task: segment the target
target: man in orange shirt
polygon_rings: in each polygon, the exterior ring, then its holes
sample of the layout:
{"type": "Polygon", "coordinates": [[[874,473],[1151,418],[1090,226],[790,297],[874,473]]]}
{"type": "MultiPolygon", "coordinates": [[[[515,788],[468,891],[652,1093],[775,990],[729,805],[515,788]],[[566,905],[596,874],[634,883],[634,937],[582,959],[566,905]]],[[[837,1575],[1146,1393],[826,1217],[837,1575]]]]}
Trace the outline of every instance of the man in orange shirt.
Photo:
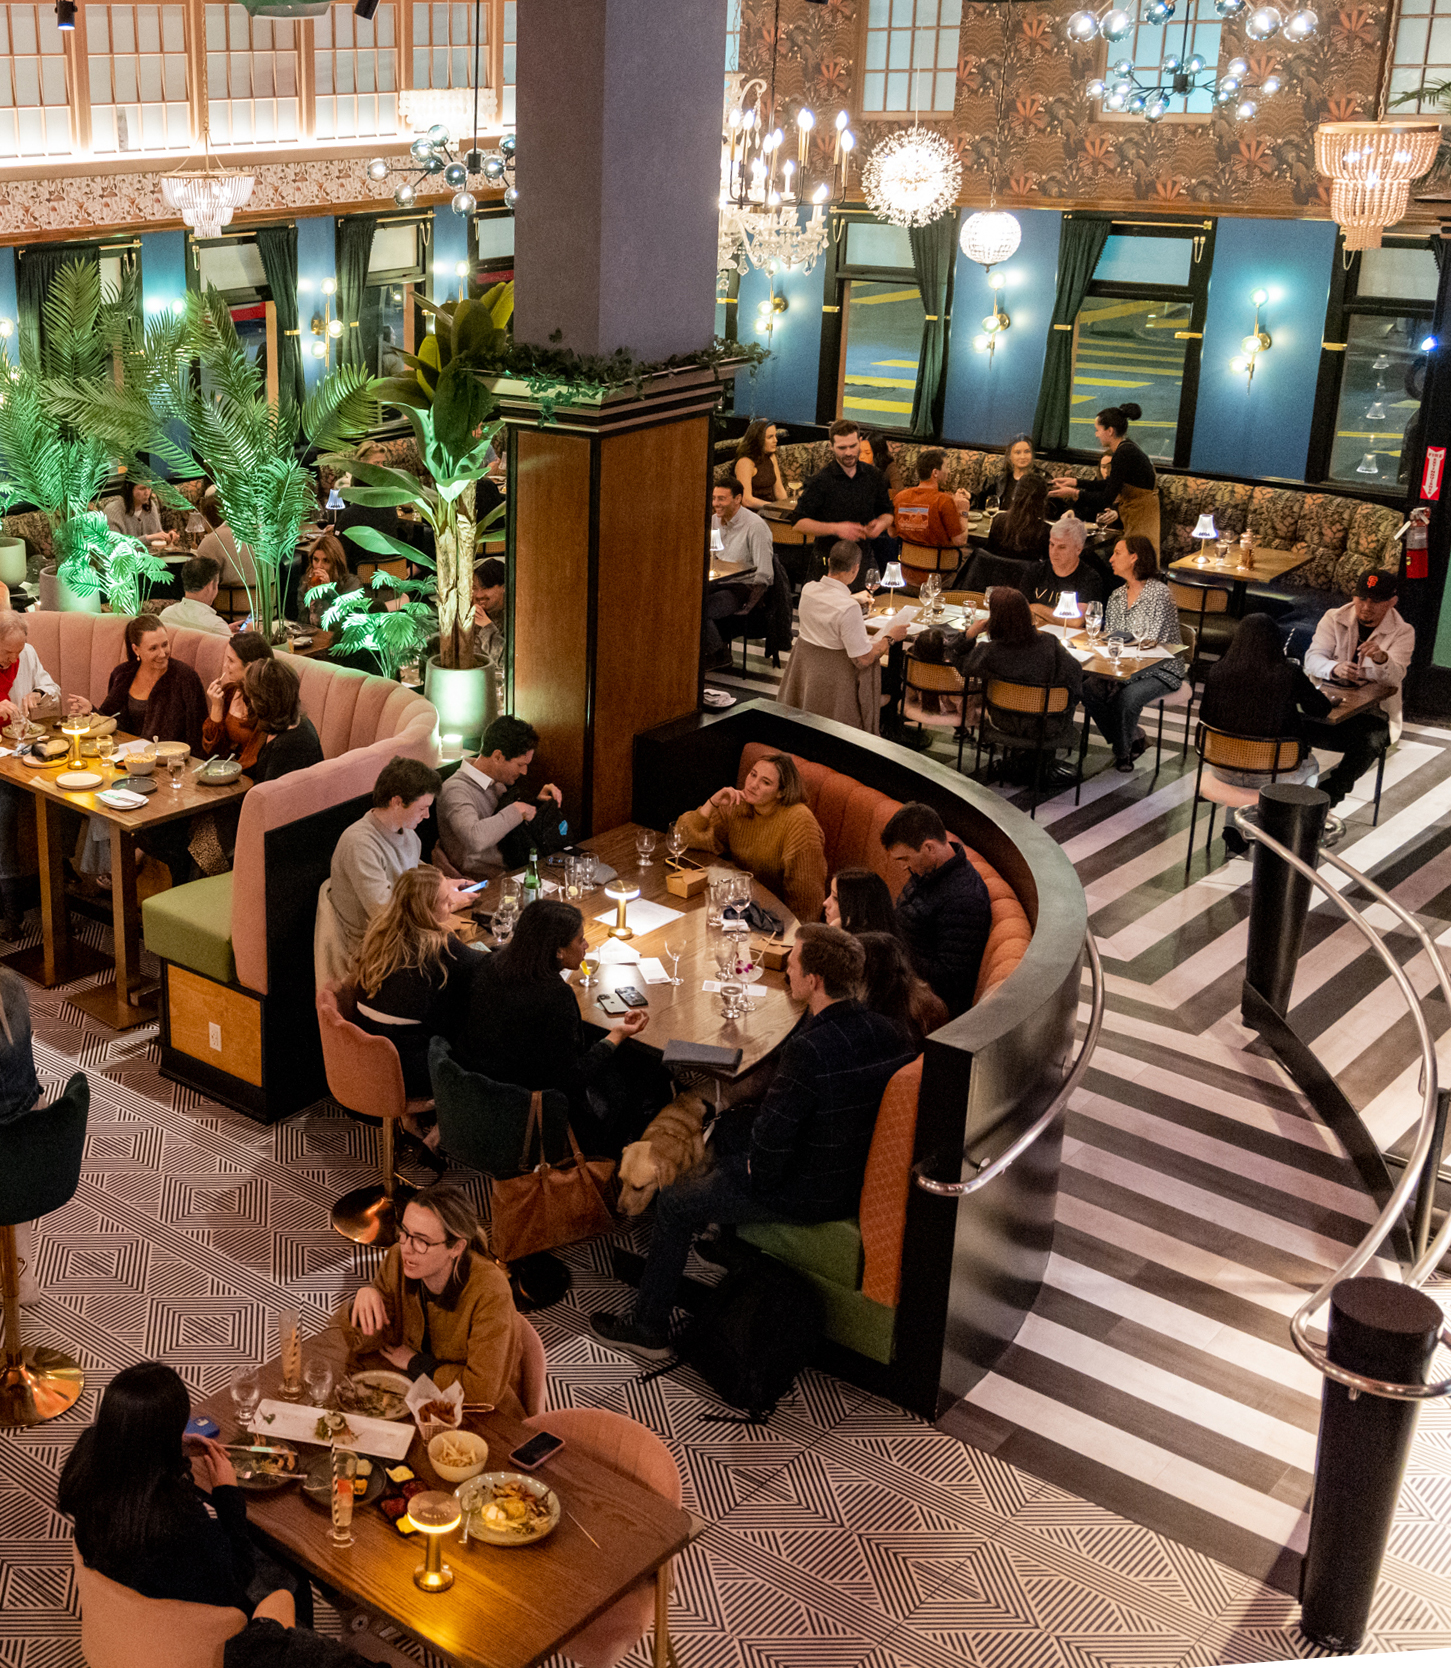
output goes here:
{"type": "Polygon", "coordinates": [[[917,461],[918,486],[903,489],[894,495],[894,533],[903,543],[934,548],[961,547],[967,545],[968,535],[954,497],[941,489],[941,478],[945,463],[945,453],[938,448],[921,452],[917,461]]]}

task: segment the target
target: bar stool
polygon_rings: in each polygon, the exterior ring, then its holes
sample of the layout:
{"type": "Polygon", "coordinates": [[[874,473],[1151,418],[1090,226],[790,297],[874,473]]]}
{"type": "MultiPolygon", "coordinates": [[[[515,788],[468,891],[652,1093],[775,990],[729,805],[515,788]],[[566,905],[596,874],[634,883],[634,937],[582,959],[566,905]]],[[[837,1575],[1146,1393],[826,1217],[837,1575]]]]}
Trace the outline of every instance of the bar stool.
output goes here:
{"type": "Polygon", "coordinates": [[[79,1180],[89,1107],[89,1084],[83,1072],[72,1076],[62,1096],[50,1105],[35,1109],[0,1127],[0,1286],[3,1290],[5,1357],[0,1383],[0,1427],[29,1426],[50,1420],[73,1407],[84,1389],[83,1369],[67,1354],[44,1346],[20,1344],[19,1274],[15,1225],[39,1218],[61,1207],[74,1196],[79,1180]]]}
{"type": "Polygon", "coordinates": [[[405,1185],[400,1196],[395,1173],[395,1125],[402,1117],[430,1109],[432,1099],[407,1099],[398,1051],[389,1039],[373,1035],[354,1024],[355,996],[352,985],[327,984],[317,991],[316,1001],[326,1078],[331,1096],[346,1109],[381,1120],[379,1135],[380,1183],[352,1190],[334,1204],[330,1218],[335,1231],[356,1243],[390,1248],[397,1240],[398,1222],[411,1191],[405,1185]]]}

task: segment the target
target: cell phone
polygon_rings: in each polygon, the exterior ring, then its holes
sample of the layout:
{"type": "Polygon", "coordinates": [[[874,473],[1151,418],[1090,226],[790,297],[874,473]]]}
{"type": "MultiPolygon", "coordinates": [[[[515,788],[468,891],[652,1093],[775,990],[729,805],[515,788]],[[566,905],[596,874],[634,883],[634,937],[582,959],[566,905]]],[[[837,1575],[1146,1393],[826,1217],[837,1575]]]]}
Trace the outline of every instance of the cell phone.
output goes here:
{"type": "Polygon", "coordinates": [[[509,1455],[510,1462],[522,1471],[533,1471],[552,1457],[565,1446],[564,1440],[548,1432],[540,1432],[509,1455]]]}
{"type": "Polygon", "coordinates": [[[638,987],[631,985],[623,987],[618,987],[615,994],[630,1008],[642,1008],[648,1006],[648,1000],[638,987]]]}
{"type": "Polygon", "coordinates": [[[608,1015],[617,1017],[623,1015],[629,1011],[627,1003],[616,993],[604,992],[597,998],[599,1007],[608,1015]]]}
{"type": "Polygon", "coordinates": [[[460,889],[461,895],[477,893],[487,888],[489,884],[488,879],[483,879],[460,889]]]}
{"type": "Polygon", "coordinates": [[[216,1421],[205,1415],[196,1415],[189,1420],[184,1428],[184,1435],[215,1439],[220,1435],[220,1427],[216,1421]]]}

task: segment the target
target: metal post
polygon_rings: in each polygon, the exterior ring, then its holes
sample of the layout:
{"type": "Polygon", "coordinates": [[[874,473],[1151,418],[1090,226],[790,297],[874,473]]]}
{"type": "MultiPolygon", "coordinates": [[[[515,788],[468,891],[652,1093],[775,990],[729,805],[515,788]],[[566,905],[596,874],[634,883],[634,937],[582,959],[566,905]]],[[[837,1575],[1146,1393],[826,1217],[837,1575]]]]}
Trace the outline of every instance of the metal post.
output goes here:
{"type": "MultiPolygon", "coordinates": [[[[1419,1404],[1354,1392],[1328,1378],[1324,1384],[1309,1535],[1301,1582],[1301,1631],[1315,1643],[1338,1652],[1355,1651],[1363,1639],[1400,1489],[1419,1404]]],[[[1327,1353],[1331,1362],[1363,1375],[1399,1384],[1424,1384],[1444,1318],[1438,1305],[1421,1291],[1393,1281],[1366,1277],[1339,1282],[1330,1297],[1327,1353]]]]}
{"type": "MultiPolygon", "coordinates": [[[[1288,1010],[1313,885],[1263,845],[1256,844],[1253,855],[1253,873],[1245,978],[1282,1018],[1288,1010]]],[[[1313,867],[1329,803],[1328,796],[1319,790],[1295,784],[1272,783],[1260,790],[1258,821],[1265,832],[1313,867]]]]}
{"type": "Polygon", "coordinates": [[[1428,1246],[1438,1178],[1443,1160],[1448,1116],[1448,1107],[1451,1103],[1451,1090],[1443,1087],[1439,1089],[1432,1140],[1422,1172],[1415,1202],[1412,1239],[1415,1254],[1418,1259],[1424,1254],[1428,1246]]]}

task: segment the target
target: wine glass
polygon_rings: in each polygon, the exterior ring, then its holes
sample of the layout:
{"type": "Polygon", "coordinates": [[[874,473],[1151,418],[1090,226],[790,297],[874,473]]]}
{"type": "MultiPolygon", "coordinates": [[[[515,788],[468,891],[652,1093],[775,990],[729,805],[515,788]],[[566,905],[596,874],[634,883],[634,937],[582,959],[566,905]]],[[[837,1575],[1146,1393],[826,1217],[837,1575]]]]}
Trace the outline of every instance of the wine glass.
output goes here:
{"type": "Polygon", "coordinates": [[[261,1398],[261,1381],[258,1367],[243,1365],[233,1373],[230,1384],[230,1392],[240,1428],[245,1432],[256,1412],[261,1398]]]}
{"type": "Polygon", "coordinates": [[[750,996],[749,985],[760,971],[748,932],[743,932],[737,935],[737,957],[735,971],[742,981],[743,986],[741,1004],[744,1012],[752,1012],[756,1010],[756,1005],[750,996]]]}
{"type": "Polygon", "coordinates": [[[673,971],[670,983],[674,986],[680,986],[683,982],[679,975],[679,962],[687,947],[687,942],[683,933],[677,930],[673,930],[664,942],[664,953],[672,959],[673,971]]]}
{"type": "Polygon", "coordinates": [[[589,989],[593,986],[599,965],[598,949],[592,946],[587,947],[580,964],[581,977],[580,982],[581,988],[589,989]]]}
{"type": "Polygon", "coordinates": [[[652,857],[657,844],[657,836],[652,830],[642,830],[636,835],[635,844],[639,860],[639,868],[643,870],[652,866],[652,857]]]}
{"type": "Polygon", "coordinates": [[[1103,605],[1099,602],[1093,601],[1086,604],[1084,610],[1085,627],[1091,642],[1095,643],[1102,630],[1103,624],[1103,605]]]}
{"type": "Polygon", "coordinates": [[[98,759],[102,766],[104,772],[109,773],[115,746],[114,736],[109,734],[96,737],[96,744],[98,759]]]}
{"type": "Polygon", "coordinates": [[[585,850],[579,853],[579,863],[580,881],[582,889],[586,893],[594,889],[598,864],[597,855],[591,851],[585,850]]]}
{"type": "Polygon", "coordinates": [[[866,569],[863,579],[863,587],[874,601],[877,592],[880,587],[881,579],[878,569],[874,566],[870,566],[866,569]]]}
{"type": "Polygon", "coordinates": [[[326,1407],[333,1387],[334,1377],[332,1366],[327,1360],[319,1356],[309,1356],[304,1368],[303,1379],[311,1405],[326,1407]]]}
{"type": "Polygon", "coordinates": [[[991,493],[985,498],[984,509],[985,515],[990,519],[998,514],[1000,509],[1000,496],[995,493],[991,493]]]}
{"type": "Polygon", "coordinates": [[[688,844],[688,836],[678,820],[671,823],[666,835],[666,849],[673,862],[678,866],[688,844]]]}
{"type": "Polygon", "coordinates": [[[170,787],[174,794],[179,794],[183,784],[183,773],[186,761],[182,756],[172,755],[166,760],[170,787]]]}
{"type": "Polygon", "coordinates": [[[925,616],[930,618],[935,616],[937,602],[941,589],[941,579],[937,573],[930,573],[919,588],[919,600],[923,603],[925,616]]]}
{"type": "Polygon", "coordinates": [[[719,979],[723,981],[735,972],[737,953],[733,934],[722,930],[714,936],[711,947],[711,954],[717,969],[719,979]]]}

